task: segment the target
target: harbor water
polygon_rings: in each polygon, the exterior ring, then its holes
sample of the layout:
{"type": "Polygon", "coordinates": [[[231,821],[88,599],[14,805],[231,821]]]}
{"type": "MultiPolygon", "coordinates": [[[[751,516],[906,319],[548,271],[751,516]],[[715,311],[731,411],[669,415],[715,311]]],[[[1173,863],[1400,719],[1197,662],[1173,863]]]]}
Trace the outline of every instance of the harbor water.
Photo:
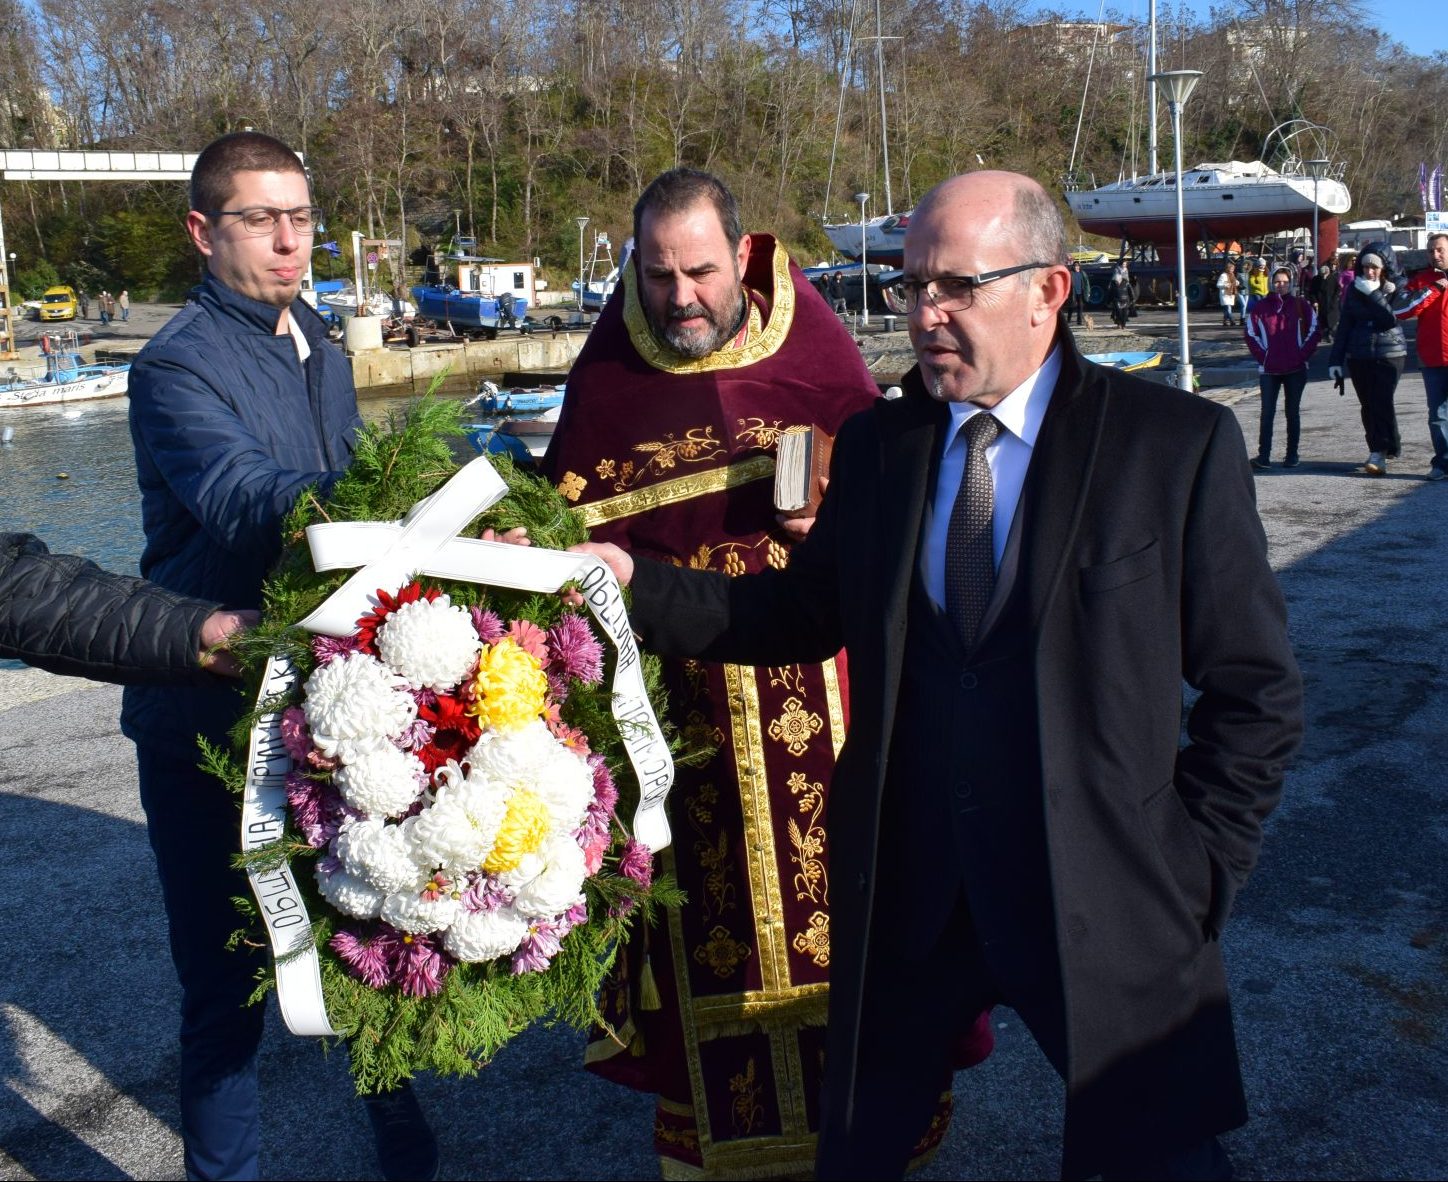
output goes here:
{"type": "MultiPolygon", "coordinates": [[[[69,406],[37,407],[0,414],[0,426],[14,429],[9,442],[0,443],[0,531],[36,533],[53,552],[79,554],[117,573],[136,574],[144,545],[140,500],[128,421],[129,399],[119,398],[69,406]]],[[[359,402],[364,418],[373,422],[403,408],[414,395],[393,388],[359,402]]],[[[471,386],[464,385],[446,395],[462,399],[471,395],[471,386]]],[[[0,670],[21,668],[18,662],[0,660],[0,670]]]]}

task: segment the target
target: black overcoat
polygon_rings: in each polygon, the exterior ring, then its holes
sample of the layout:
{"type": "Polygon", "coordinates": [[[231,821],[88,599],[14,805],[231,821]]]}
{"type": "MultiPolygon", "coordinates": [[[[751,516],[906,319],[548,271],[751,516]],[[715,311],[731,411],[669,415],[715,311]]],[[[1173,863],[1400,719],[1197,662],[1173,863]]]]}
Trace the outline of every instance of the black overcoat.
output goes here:
{"type": "MultiPolygon", "coordinates": [[[[1242,435],[1231,412],[1213,402],[1084,361],[1063,324],[1059,330],[1063,362],[1021,492],[1018,579],[1024,580],[1038,710],[1039,761],[1065,1011],[1065,1046],[1047,1049],[1065,1068],[1068,1095],[1063,1172],[1086,1177],[1114,1147],[1158,1135],[1163,1127],[1205,1135],[1237,1126],[1246,1113],[1217,935],[1258,856],[1262,821],[1279,798],[1285,763],[1301,739],[1301,682],[1286,637],[1284,602],[1269,566],[1242,435]],[[1183,681],[1199,692],[1183,728],[1183,681]]],[[[847,421],[835,444],[831,482],[817,521],[784,570],[734,579],[640,562],[634,576],[635,620],[646,645],[667,653],[763,665],[821,659],[845,646],[849,657],[850,730],[835,771],[829,818],[834,915],[825,1126],[846,1129],[871,1115],[853,1112],[862,988],[872,933],[893,919],[874,910],[881,799],[885,791],[912,583],[931,468],[949,416],[911,373],[903,396],[847,421]]]]}

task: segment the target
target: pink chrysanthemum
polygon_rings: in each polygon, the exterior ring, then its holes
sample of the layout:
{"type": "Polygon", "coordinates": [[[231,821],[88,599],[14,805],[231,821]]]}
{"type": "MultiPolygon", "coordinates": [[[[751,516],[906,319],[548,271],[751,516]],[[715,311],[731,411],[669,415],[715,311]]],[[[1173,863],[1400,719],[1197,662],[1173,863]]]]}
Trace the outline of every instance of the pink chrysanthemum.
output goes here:
{"type": "Polygon", "coordinates": [[[384,936],[376,936],[363,940],[353,933],[345,930],[336,933],[329,942],[330,946],[353,973],[373,988],[382,988],[390,982],[392,968],[384,936]]]}
{"type": "Polygon", "coordinates": [[[289,756],[297,763],[304,763],[312,748],[311,736],[306,724],[304,709],[298,706],[289,706],[282,713],[279,729],[283,744],[289,756]]]}
{"type": "Polygon", "coordinates": [[[416,997],[428,997],[440,992],[443,980],[452,965],[427,936],[402,936],[401,941],[401,950],[395,962],[395,974],[402,991],[406,995],[416,997]]]}
{"type": "Polygon", "coordinates": [[[617,804],[618,792],[606,763],[601,755],[593,755],[588,760],[593,772],[594,802],[606,813],[611,813],[617,804]]]}
{"type": "Polygon", "coordinates": [[[578,829],[574,831],[574,836],[580,845],[585,847],[599,840],[607,840],[611,830],[611,814],[594,803],[589,805],[582,823],[578,829]]]}
{"type": "Polygon", "coordinates": [[[506,633],[518,646],[541,663],[546,662],[548,654],[547,634],[535,624],[525,620],[514,620],[509,622],[506,633]]]}
{"type": "Polygon", "coordinates": [[[561,939],[556,923],[539,920],[532,923],[512,958],[511,971],[514,976],[528,972],[540,972],[546,970],[561,946],[561,939]]]}
{"type": "Polygon", "coordinates": [[[495,643],[506,635],[506,630],[500,617],[494,612],[475,606],[470,609],[470,614],[475,628],[481,640],[489,644],[495,643]]]}
{"type": "Polygon", "coordinates": [[[397,746],[404,750],[412,751],[424,747],[432,741],[436,731],[436,727],[427,721],[419,718],[413,721],[395,740],[397,746]]]}
{"type": "Polygon", "coordinates": [[[582,757],[587,757],[590,753],[587,736],[580,730],[550,716],[547,720],[548,730],[563,747],[582,757]]]}
{"type": "Polygon", "coordinates": [[[651,885],[653,871],[652,854],[648,847],[633,838],[629,838],[625,844],[618,866],[620,874],[633,880],[643,887],[647,888],[651,885]]]}
{"type": "Polygon", "coordinates": [[[557,625],[547,633],[549,659],[552,665],[564,678],[576,678],[590,685],[601,681],[603,669],[603,649],[585,620],[577,614],[567,613],[561,617],[557,625]]]}
{"type": "Polygon", "coordinates": [[[319,663],[326,663],[348,653],[360,650],[357,639],[353,636],[342,637],[314,636],[311,643],[313,654],[319,663]]]}
{"type": "Polygon", "coordinates": [[[289,808],[293,822],[309,846],[318,849],[325,847],[337,834],[346,811],[340,796],[331,786],[294,771],[286,777],[285,788],[289,808]]]}
{"type": "Polygon", "coordinates": [[[408,690],[420,708],[434,708],[437,704],[438,696],[435,691],[427,687],[422,687],[408,690]]]}
{"type": "Polygon", "coordinates": [[[428,881],[421,890],[421,897],[428,902],[435,902],[449,895],[452,890],[452,882],[444,871],[437,871],[428,881]]]}
{"type": "Polygon", "coordinates": [[[496,876],[479,872],[474,875],[468,887],[461,896],[460,901],[464,909],[470,912],[485,912],[492,911],[513,901],[515,893],[504,886],[496,876]]]}

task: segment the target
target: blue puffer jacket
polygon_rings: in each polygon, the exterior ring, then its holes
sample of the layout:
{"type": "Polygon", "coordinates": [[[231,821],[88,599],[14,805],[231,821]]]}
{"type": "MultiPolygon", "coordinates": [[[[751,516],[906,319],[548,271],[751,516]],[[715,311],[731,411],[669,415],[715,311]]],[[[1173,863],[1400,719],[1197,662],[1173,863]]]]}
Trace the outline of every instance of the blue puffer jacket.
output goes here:
{"type": "MultiPolygon", "coordinates": [[[[208,275],[187,304],[138,355],[129,378],[130,417],[147,543],[140,563],[143,575],[174,591],[239,607],[259,607],[262,579],[280,551],[280,522],[302,491],[313,484],[327,492],[349,463],[360,420],[350,368],[342,353],[327,340],[320,316],[298,299],[289,308],[312,350],[303,367],[292,335],[275,335],[280,310],[238,294],[208,275]]],[[[164,687],[134,687],[126,691],[121,730],[135,741],[192,753],[198,732],[218,742],[243,709],[239,693],[228,687],[180,691],[164,687]]]]}

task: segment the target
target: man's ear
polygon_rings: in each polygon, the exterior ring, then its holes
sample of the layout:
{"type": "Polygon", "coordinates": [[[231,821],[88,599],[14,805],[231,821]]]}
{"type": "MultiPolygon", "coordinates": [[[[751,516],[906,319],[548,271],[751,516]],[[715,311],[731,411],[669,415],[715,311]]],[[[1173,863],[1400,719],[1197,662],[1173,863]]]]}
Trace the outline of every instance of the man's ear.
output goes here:
{"type": "Polygon", "coordinates": [[[736,256],[736,265],[739,276],[742,278],[745,272],[750,251],[751,243],[751,236],[746,233],[741,236],[736,256]]]}
{"type": "Polygon", "coordinates": [[[1054,322],[1060,309],[1065,303],[1070,294],[1072,277],[1071,273],[1065,266],[1055,266],[1042,272],[1042,277],[1032,285],[1032,297],[1030,307],[1030,319],[1033,326],[1054,322]]]}
{"type": "Polygon", "coordinates": [[[210,257],[213,252],[211,241],[211,228],[205,215],[196,210],[188,211],[185,222],[187,232],[196,249],[204,256],[210,257]]]}

